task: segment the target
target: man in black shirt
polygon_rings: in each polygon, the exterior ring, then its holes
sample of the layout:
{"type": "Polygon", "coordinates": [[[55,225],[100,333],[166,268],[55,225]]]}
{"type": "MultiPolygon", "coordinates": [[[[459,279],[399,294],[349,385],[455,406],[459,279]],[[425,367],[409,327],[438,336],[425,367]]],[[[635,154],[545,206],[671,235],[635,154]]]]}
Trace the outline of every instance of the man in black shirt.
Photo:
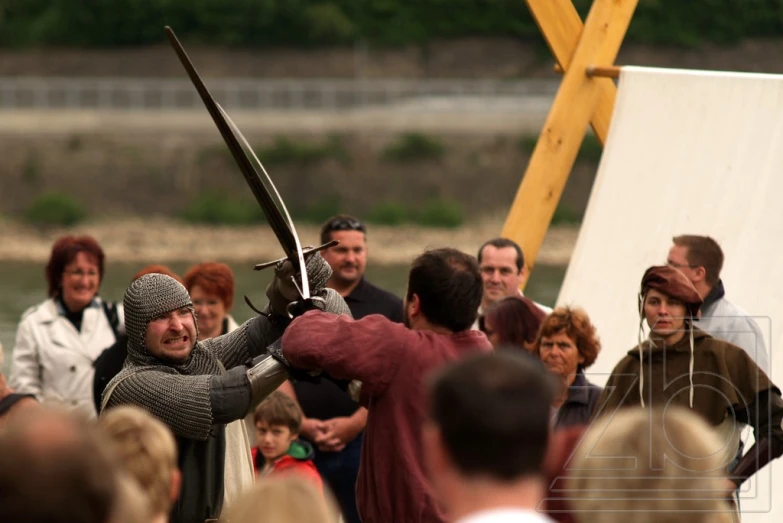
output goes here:
{"type": "MultiPolygon", "coordinates": [[[[338,499],[346,523],[360,523],[356,507],[355,490],[361,451],[361,435],[367,421],[367,410],[359,405],[344,391],[327,379],[318,383],[295,382],[292,387],[284,385],[284,391],[295,395],[305,416],[302,423],[302,436],[312,442],[316,448],[315,465],[338,499]]],[[[327,285],[338,292],[344,299],[354,318],[358,319],[371,314],[379,314],[399,323],[403,323],[403,306],[400,298],[368,282],[364,277],[367,259],[366,226],[356,218],[348,215],[338,215],[328,220],[321,228],[321,244],[337,239],[339,244],[322,252],[322,256],[332,268],[333,273],[327,285]]]]}

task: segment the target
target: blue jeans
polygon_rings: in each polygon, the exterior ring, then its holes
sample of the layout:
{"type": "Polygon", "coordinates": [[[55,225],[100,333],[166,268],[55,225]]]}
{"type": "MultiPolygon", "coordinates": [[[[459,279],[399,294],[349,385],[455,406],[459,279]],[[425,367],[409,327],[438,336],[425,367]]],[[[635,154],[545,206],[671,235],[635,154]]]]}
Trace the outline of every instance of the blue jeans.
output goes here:
{"type": "Polygon", "coordinates": [[[360,461],[362,438],[363,433],[360,433],[355,439],[348,443],[341,452],[323,452],[315,448],[314,464],[324,480],[332,491],[340,506],[345,523],[361,523],[356,506],[356,496],[355,491],[360,461]]]}

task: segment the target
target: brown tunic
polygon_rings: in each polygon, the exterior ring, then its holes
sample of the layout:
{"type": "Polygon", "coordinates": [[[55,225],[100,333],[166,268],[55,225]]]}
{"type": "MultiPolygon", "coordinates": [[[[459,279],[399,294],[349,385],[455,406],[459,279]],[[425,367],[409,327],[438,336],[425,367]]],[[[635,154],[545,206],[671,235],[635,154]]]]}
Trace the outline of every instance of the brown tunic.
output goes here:
{"type": "MultiPolygon", "coordinates": [[[[694,328],[693,411],[701,415],[713,426],[719,426],[728,415],[740,414],[740,418],[747,418],[755,426],[753,413],[747,410],[756,400],[758,394],[769,389],[777,389],[764,372],[758,368],[745,351],[731,344],[714,338],[701,330],[694,328]]],[[[648,340],[642,345],[644,378],[643,383],[644,402],[646,407],[663,407],[675,404],[689,409],[690,385],[689,377],[690,353],[689,335],[685,335],[680,341],[667,348],[661,340],[655,346],[648,340]]],[[[617,407],[641,406],[639,387],[640,357],[638,348],[634,347],[615,367],[598,402],[596,415],[612,413],[617,407]]]]}

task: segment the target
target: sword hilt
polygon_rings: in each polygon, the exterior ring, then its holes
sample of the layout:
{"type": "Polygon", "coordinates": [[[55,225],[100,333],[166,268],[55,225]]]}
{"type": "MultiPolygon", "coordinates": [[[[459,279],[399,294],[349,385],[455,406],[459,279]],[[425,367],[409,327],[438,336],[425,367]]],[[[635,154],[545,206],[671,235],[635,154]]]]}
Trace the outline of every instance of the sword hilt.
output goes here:
{"type": "MultiPolygon", "coordinates": [[[[303,255],[305,258],[315,253],[333,246],[339,244],[339,240],[332,240],[317,247],[303,249],[303,255]]],[[[284,257],[277,260],[267,262],[255,265],[253,270],[258,271],[274,266],[279,263],[289,259],[288,257],[284,257]]]]}
{"type": "Polygon", "coordinates": [[[320,303],[325,308],[326,304],[325,300],[318,296],[311,296],[310,298],[303,300],[298,300],[290,303],[287,308],[287,313],[290,319],[300,316],[311,310],[322,309],[317,306],[316,302],[320,303]]]}

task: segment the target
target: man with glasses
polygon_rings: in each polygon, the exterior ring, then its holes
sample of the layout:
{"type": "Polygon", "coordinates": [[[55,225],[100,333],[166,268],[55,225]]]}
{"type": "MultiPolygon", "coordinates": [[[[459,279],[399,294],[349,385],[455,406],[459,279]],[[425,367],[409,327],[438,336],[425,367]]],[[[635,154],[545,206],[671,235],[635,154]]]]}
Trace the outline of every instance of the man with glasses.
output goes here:
{"type": "MultiPolygon", "coordinates": [[[[479,309],[479,319],[474,325],[474,329],[478,329],[480,321],[488,307],[506,297],[516,295],[523,295],[519,288],[525,276],[524,254],[518,244],[508,238],[494,238],[484,243],[479,250],[477,258],[479,263],[483,285],[483,293],[481,305],[479,309]]],[[[534,303],[546,314],[552,313],[552,309],[539,303],[534,303]]]]}
{"type": "Polygon", "coordinates": [[[103,300],[99,294],[101,284],[105,271],[105,255],[99,243],[92,237],[67,235],[55,240],[45,271],[49,299],[27,309],[18,325],[12,357],[9,385],[19,393],[34,395],[40,402],[60,404],[90,417],[97,416],[91,393],[94,375],[93,362],[105,348],[115,343],[124,328],[122,307],[103,300]]]}
{"type": "Polygon", "coordinates": [[[726,299],[724,286],[720,276],[724,260],[722,249],[714,239],[708,236],[690,235],[682,235],[672,238],[673,244],[668,253],[667,264],[681,271],[691,282],[704,301],[698,323],[698,327],[716,337],[744,349],[757,365],[768,375],[770,371],[768,358],[762,333],[757,323],[745,310],[726,299]]]}
{"type": "MultiPolygon", "coordinates": [[[[283,390],[296,398],[305,416],[302,423],[302,435],[318,448],[314,461],[321,475],[328,483],[340,504],[346,523],[360,522],[356,507],[355,486],[359,468],[362,436],[367,420],[367,409],[358,405],[349,394],[327,379],[316,383],[298,381],[291,385],[286,384],[283,390]]],[[[355,320],[371,314],[379,314],[397,323],[403,323],[403,302],[397,296],[370,283],[364,276],[367,260],[366,226],[355,217],[345,214],[340,214],[329,219],[323,224],[320,234],[321,244],[337,239],[339,244],[322,251],[323,258],[332,267],[332,275],[327,283],[327,287],[334,289],[343,297],[355,320]]]]}

